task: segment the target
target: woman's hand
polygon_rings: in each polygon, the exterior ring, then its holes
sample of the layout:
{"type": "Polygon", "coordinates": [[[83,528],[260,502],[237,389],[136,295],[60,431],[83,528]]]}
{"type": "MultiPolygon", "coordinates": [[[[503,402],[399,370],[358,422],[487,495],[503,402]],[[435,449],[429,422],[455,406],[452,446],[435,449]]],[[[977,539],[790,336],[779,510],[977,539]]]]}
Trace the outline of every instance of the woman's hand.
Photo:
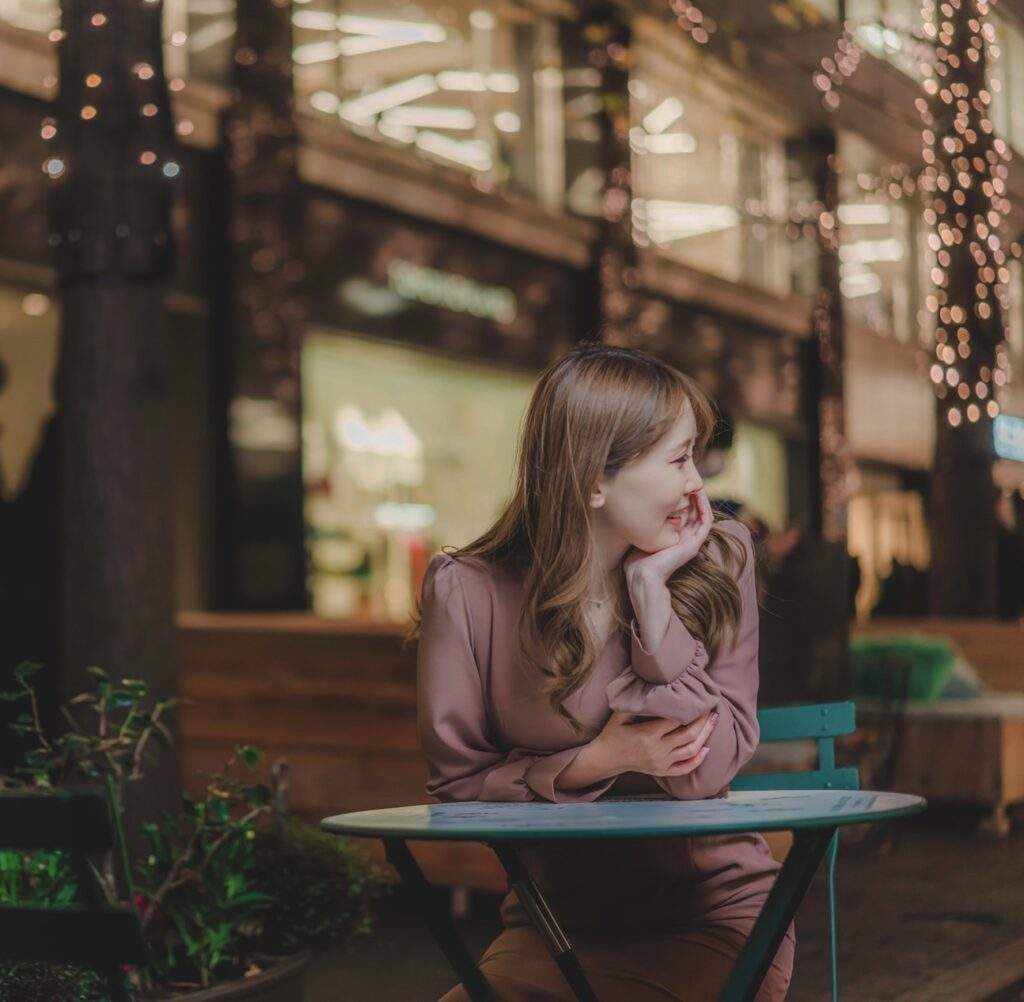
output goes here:
{"type": "Polygon", "coordinates": [[[649,554],[634,548],[627,555],[623,563],[627,584],[642,579],[665,583],[677,569],[692,560],[700,550],[709,535],[713,522],[713,512],[705,490],[702,488],[690,495],[691,503],[681,524],[679,542],[649,554]]]}
{"type": "Polygon", "coordinates": [[[634,714],[621,711],[613,711],[603,730],[592,742],[600,752],[600,757],[617,774],[628,770],[660,777],[689,775],[703,762],[708,752],[707,742],[718,719],[718,712],[710,711],[688,725],[681,725],[664,717],[633,723],[634,714]]]}

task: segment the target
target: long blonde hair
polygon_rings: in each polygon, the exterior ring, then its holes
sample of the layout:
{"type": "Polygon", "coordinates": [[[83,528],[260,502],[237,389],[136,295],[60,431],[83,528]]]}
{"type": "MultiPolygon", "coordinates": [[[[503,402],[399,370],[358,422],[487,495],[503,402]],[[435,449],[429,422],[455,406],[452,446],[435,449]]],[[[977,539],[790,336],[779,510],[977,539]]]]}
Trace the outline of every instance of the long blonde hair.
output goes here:
{"type": "MultiPolygon", "coordinates": [[[[521,649],[546,678],[543,689],[553,708],[578,733],[583,729],[563,704],[586,681],[600,653],[585,614],[593,555],[589,498],[602,477],[613,477],[624,465],[648,452],[690,403],[697,426],[696,455],[706,450],[717,420],[713,405],[694,380],[653,356],[636,349],[583,341],[548,366],[536,384],[526,413],[516,455],[517,476],[513,494],[493,526],[464,548],[442,547],[450,556],[512,572],[524,582],[524,601],[519,625],[521,649]],[[532,643],[539,644],[541,659],[529,656],[532,643]]],[[[703,643],[713,661],[725,630],[737,626],[742,604],[736,580],[747,559],[741,542],[715,523],[699,554],[667,580],[673,609],[693,636],[703,643]],[[731,566],[731,574],[709,552],[713,545],[731,566]]],[[[619,628],[627,631],[629,602],[623,574],[613,612],[619,628]]],[[[423,611],[418,600],[407,642],[418,636],[423,611]]]]}

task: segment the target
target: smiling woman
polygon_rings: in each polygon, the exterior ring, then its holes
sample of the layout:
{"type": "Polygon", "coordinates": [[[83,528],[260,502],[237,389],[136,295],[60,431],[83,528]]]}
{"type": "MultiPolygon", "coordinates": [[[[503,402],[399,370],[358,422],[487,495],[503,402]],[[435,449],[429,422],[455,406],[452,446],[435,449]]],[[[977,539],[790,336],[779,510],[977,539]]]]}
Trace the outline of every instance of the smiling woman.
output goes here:
{"type": "MultiPolygon", "coordinates": [[[[418,726],[430,773],[425,792],[443,801],[547,801],[555,804],[590,803],[606,794],[662,792],[678,800],[719,797],[757,747],[758,615],[751,539],[743,525],[714,516],[694,463],[710,438],[715,416],[709,401],[690,378],[642,351],[584,342],[549,365],[534,388],[522,427],[515,489],[491,527],[469,545],[437,554],[427,567],[418,621],[418,726]]],[[[525,860],[572,939],[602,1000],[717,998],[779,870],[763,838],[755,834],[709,838],[669,838],[640,846],[627,842],[528,846],[525,860]]],[[[479,965],[504,999],[568,999],[567,986],[513,891],[501,907],[503,929],[479,965]]],[[[758,998],[764,1002],[783,999],[792,969],[794,938],[790,927],[758,998]]],[[[460,984],[442,1002],[461,1002],[468,997],[460,984]]]]}

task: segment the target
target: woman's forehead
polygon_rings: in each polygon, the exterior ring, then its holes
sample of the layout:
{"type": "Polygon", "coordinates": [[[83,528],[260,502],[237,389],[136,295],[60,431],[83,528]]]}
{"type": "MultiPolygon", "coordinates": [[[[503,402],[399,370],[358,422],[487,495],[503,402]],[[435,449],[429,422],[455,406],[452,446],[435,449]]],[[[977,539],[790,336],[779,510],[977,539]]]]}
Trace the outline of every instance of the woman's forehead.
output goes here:
{"type": "Polygon", "coordinates": [[[672,449],[688,444],[692,444],[697,435],[696,421],[692,406],[686,400],[682,410],[668,427],[662,437],[662,442],[672,449]]]}

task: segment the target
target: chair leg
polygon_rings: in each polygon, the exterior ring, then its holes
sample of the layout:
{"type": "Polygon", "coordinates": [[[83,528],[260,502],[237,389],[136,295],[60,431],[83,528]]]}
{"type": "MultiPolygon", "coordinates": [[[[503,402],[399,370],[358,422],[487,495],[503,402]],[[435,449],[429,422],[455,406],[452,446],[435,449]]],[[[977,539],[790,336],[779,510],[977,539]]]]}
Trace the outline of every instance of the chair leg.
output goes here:
{"type": "Polygon", "coordinates": [[[837,946],[837,917],[836,910],[835,877],[839,838],[838,829],[833,836],[827,852],[826,863],[827,915],[830,941],[831,981],[831,994],[832,1002],[838,1002],[838,969],[837,946]]]}

